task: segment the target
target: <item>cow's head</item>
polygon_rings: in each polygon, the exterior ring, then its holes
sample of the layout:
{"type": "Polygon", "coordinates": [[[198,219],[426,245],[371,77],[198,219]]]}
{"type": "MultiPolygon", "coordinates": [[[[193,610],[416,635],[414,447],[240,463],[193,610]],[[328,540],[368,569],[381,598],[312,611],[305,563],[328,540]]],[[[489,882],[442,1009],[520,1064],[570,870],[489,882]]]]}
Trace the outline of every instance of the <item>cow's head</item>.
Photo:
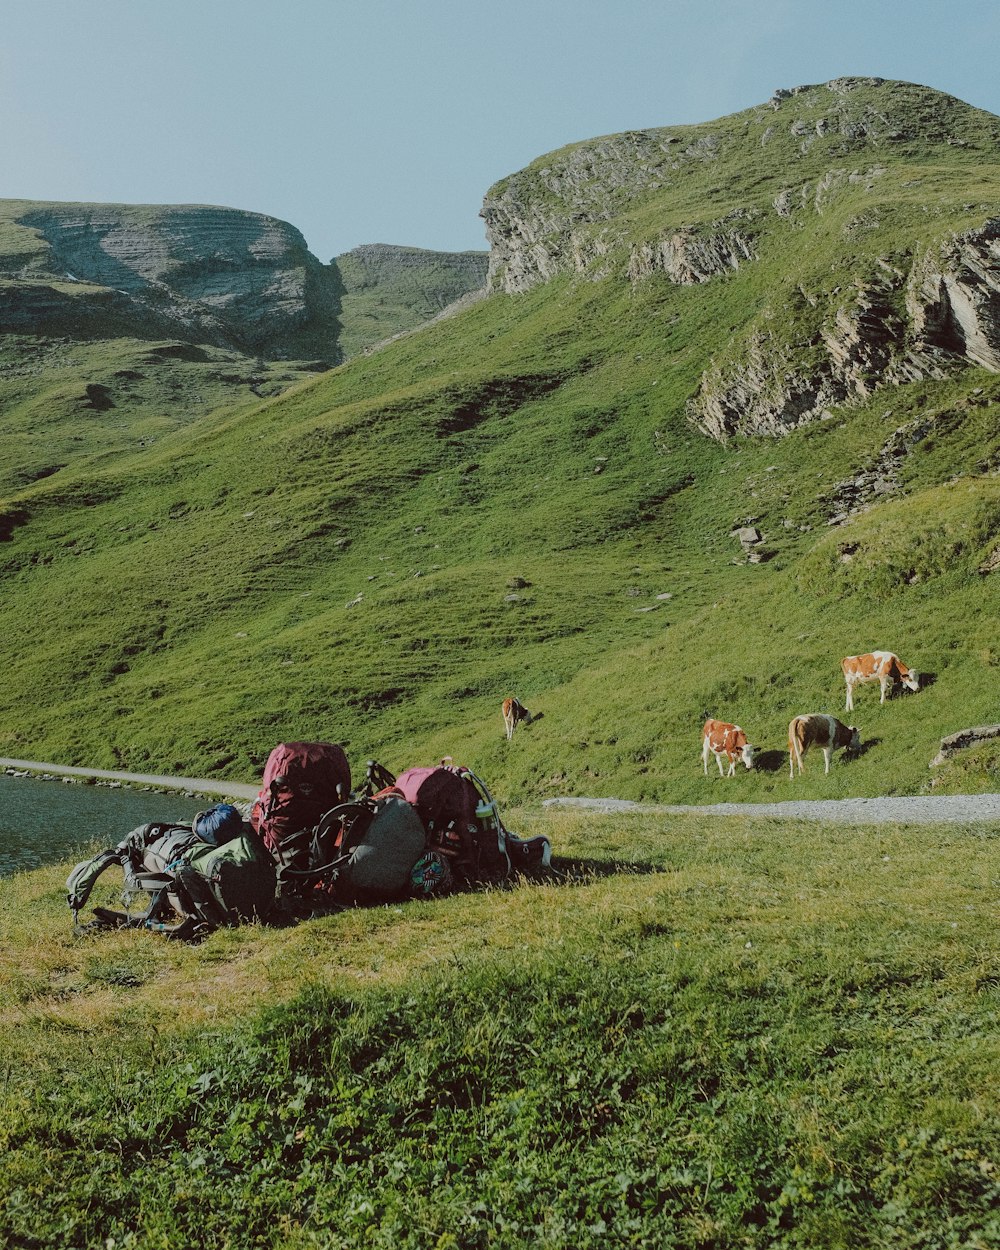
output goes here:
{"type": "Polygon", "coordinates": [[[920,684],[920,678],[918,673],[914,670],[910,670],[907,676],[902,679],[902,685],[906,688],[912,691],[918,691],[920,684]]]}
{"type": "Polygon", "coordinates": [[[850,751],[856,751],[860,749],[861,743],[860,730],[856,727],[850,726],[848,727],[851,737],[849,747],[850,751]]]}
{"type": "Polygon", "coordinates": [[[754,755],[756,748],[747,742],[742,748],[741,757],[743,763],[748,770],[753,767],[754,755]]]}

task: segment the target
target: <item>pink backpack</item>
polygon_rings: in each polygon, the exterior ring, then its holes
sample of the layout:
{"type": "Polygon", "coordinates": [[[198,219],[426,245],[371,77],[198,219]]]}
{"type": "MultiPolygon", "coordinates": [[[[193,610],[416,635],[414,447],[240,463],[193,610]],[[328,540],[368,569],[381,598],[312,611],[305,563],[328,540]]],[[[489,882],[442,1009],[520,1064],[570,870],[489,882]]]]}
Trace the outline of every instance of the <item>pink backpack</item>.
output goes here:
{"type": "Polygon", "coordinates": [[[448,857],[453,873],[464,882],[501,881],[510,875],[512,866],[507,846],[508,834],[500,819],[497,807],[484,784],[469,769],[443,764],[438,766],[411,768],[397,777],[393,787],[415,808],[426,830],[428,847],[448,857]]]}

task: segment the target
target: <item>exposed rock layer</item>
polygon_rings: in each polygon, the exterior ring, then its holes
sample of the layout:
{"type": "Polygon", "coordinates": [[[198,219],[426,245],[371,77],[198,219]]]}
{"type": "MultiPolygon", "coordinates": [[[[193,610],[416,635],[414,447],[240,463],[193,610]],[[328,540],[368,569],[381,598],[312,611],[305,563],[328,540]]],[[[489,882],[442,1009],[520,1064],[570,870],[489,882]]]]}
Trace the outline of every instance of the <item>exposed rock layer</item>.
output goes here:
{"type": "Polygon", "coordinates": [[[320,358],[335,364],[345,356],[342,337],[351,341],[350,354],[377,339],[430,318],[455,299],[484,284],[486,253],[444,253],[379,245],[360,248],[326,266],[310,253],[299,230],[268,215],[221,207],[101,205],[0,201],[0,333],[63,333],[75,337],[135,336],[180,338],[274,358],[320,358]],[[376,328],[352,324],[352,310],[343,301],[361,286],[374,293],[387,310],[376,328]]]}
{"type": "MultiPolygon", "coordinates": [[[[308,250],[301,234],[288,224],[262,214],[209,206],[164,207],[111,205],[41,204],[26,206],[13,220],[33,237],[37,246],[0,257],[0,275],[49,292],[47,298],[61,307],[63,319],[73,311],[86,311],[91,288],[99,288],[113,312],[128,317],[140,332],[156,332],[271,355],[336,355],[333,332],[338,296],[332,275],[308,250]]],[[[4,309],[0,311],[0,329],[13,329],[4,309]]]]}
{"type": "Polygon", "coordinates": [[[857,283],[853,293],[820,324],[817,339],[823,353],[803,366],[800,352],[759,325],[747,335],[742,351],[726,362],[706,370],[691,406],[691,418],[707,434],[722,441],[733,435],[781,434],[801,424],[829,415],[830,408],[854,400],[864,400],[883,386],[941,377],[969,362],[1000,373],[1000,219],[993,218],[977,229],[948,240],[919,258],[909,273],[894,272],[887,262],[882,277],[857,283]],[[904,314],[897,312],[903,295],[904,314]]]}

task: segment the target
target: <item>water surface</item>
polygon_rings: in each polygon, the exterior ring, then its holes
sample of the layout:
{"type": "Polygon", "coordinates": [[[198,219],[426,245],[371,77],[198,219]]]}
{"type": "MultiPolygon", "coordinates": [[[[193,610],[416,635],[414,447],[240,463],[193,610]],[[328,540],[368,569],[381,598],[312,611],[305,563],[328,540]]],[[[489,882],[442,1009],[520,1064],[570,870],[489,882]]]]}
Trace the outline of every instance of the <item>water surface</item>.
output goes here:
{"type": "Polygon", "coordinates": [[[180,793],[155,793],[0,775],[0,877],[63,860],[79,860],[116,843],[133,828],[153,820],[186,822],[218,799],[189,798],[180,793]]]}

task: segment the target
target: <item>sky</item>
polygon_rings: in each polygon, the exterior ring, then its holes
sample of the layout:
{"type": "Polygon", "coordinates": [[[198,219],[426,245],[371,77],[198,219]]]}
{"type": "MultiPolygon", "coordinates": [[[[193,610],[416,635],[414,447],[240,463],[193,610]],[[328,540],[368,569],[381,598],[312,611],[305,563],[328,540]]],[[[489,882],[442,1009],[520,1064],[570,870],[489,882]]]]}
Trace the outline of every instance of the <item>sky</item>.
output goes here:
{"type": "Polygon", "coordinates": [[[1000,114],[1000,3],[993,0],[624,0],[119,0],[2,0],[0,7],[0,198],[167,204],[215,204],[271,214],[297,227],[323,262],[364,243],[391,243],[447,251],[487,247],[479,211],[489,186],[548,152],[573,142],[625,130],[703,122],[764,102],[775,90],[850,75],[906,79],[948,92],[974,105],[1000,114]]]}

